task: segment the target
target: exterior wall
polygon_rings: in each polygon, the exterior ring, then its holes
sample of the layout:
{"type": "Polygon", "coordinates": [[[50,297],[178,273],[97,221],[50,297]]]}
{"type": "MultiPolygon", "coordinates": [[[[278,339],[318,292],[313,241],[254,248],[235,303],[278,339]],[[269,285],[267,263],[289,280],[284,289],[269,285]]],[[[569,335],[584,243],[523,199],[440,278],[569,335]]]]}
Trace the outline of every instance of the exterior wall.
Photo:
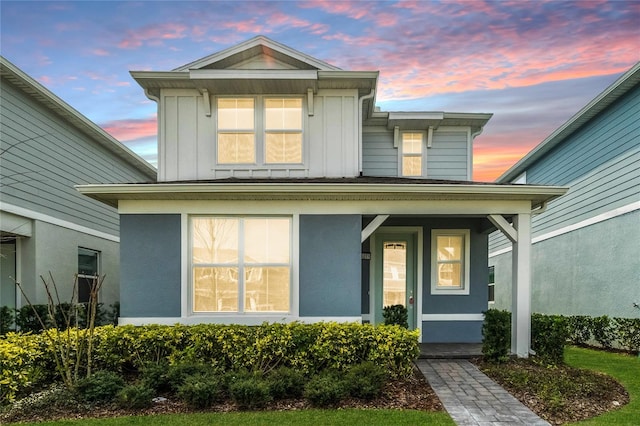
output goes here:
{"type": "MultiPolygon", "coordinates": [[[[581,315],[599,316],[603,315],[636,318],[640,318],[640,309],[634,308],[633,303],[640,303],[640,288],[637,281],[640,276],[640,266],[637,255],[640,251],[640,210],[611,219],[586,227],[534,244],[532,252],[532,311],[550,314],[581,315]]],[[[509,309],[511,305],[511,252],[490,258],[490,264],[495,265],[496,286],[495,291],[496,299],[494,307],[500,309],[509,309]]]]}
{"type": "Polygon", "coordinates": [[[482,219],[442,218],[389,218],[383,226],[423,226],[423,256],[422,263],[423,267],[422,298],[422,342],[454,342],[461,343],[481,342],[482,313],[487,309],[487,287],[488,283],[487,264],[487,235],[477,231],[481,226],[482,219]],[[431,233],[432,229],[471,229],[470,266],[470,290],[469,295],[431,295],[431,233]]]}
{"type": "Polygon", "coordinates": [[[181,216],[176,214],[120,215],[120,221],[122,233],[120,254],[121,272],[121,283],[120,296],[122,317],[181,317],[181,216]]]}
{"type": "Polygon", "coordinates": [[[362,225],[361,215],[300,215],[300,300],[299,311],[300,317],[310,316],[315,317],[330,317],[361,316],[361,290],[360,237],[362,225]]]}
{"type": "MultiPolygon", "coordinates": [[[[427,174],[425,178],[451,180],[471,180],[471,140],[469,127],[442,127],[433,131],[432,148],[425,148],[427,167],[427,174]]],[[[399,149],[394,147],[394,132],[382,126],[368,126],[363,129],[363,175],[368,176],[399,176],[399,149]]]]}
{"type": "MultiPolygon", "coordinates": [[[[356,90],[319,90],[314,97],[314,114],[310,117],[307,112],[306,94],[300,95],[303,99],[303,165],[246,166],[216,165],[215,147],[216,135],[216,96],[211,97],[211,116],[205,114],[203,98],[199,91],[183,89],[163,89],[159,106],[159,181],[198,180],[232,177],[350,177],[358,176],[358,103],[356,90]]],[[[256,143],[262,143],[262,136],[256,133],[256,143]]],[[[256,114],[262,113],[256,104],[256,114]]]]}

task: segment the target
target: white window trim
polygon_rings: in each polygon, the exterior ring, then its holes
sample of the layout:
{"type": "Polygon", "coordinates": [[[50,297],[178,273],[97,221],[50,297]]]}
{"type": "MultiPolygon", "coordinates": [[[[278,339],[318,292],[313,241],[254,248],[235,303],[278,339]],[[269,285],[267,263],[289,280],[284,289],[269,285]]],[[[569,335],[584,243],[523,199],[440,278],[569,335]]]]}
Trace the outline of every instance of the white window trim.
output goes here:
{"type": "MultiPolygon", "coordinates": [[[[204,318],[224,318],[232,323],[246,323],[248,318],[262,318],[266,321],[272,321],[276,318],[298,317],[299,303],[297,299],[299,293],[297,276],[298,252],[297,240],[299,236],[299,217],[295,215],[283,215],[277,214],[273,215],[243,214],[232,215],[228,214],[211,214],[201,214],[185,215],[186,227],[184,234],[187,246],[187,257],[183,263],[187,270],[182,272],[186,279],[183,288],[182,318],[189,317],[204,318]],[[263,311],[253,312],[244,310],[244,285],[238,287],[239,301],[238,307],[242,310],[235,312],[194,311],[195,298],[193,284],[193,262],[192,249],[193,245],[192,218],[211,218],[214,217],[222,217],[243,219],[250,218],[290,218],[289,265],[290,270],[289,289],[289,312],[267,312],[263,311]]],[[[252,320],[248,320],[253,324],[252,320]]]]}
{"type": "MultiPolygon", "coordinates": [[[[100,272],[102,269],[102,252],[98,250],[93,249],[81,246],[78,246],[78,257],[80,254],[80,249],[95,253],[96,257],[96,271],[95,275],[82,274],[78,270],[77,278],[100,280],[100,272]]],[[[99,291],[97,295],[97,303],[101,299],[100,295],[101,291],[99,291]]],[[[77,296],[79,299],[79,283],[77,283],[78,288],[76,288],[77,296]]]]}
{"type": "Polygon", "coordinates": [[[431,295],[469,295],[470,291],[470,229],[433,229],[431,232],[431,295]],[[464,238],[463,282],[462,288],[449,288],[437,287],[437,237],[443,235],[454,235],[458,236],[462,235],[464,238]]]}
{"type": "Polygon", "coordinates": [[[490,276],[491,278],[491,274],[489,274],[488,285],[488,287],[493,287],[494,295],[494,300],[488,300],[489,305],[491,305],[495,304],[495,265],[489,265],[489,267],[488,269],[490,273],[492,267],[493,269],[493,281],[491,281],[490,276]]]}
{"type": "Polygon", "coordinates": [[[213,102],[215,106],[214,134],[215,136],[213,153],[215,167],[211,170],[281,170],[285,169],[298,170],[307,168],[308,160],[308,106],[304,96],[300,95],[279,95],[258,95],[254,96],[240,95],[227,95],[214,97],[213,102]],[[254,99],[254,123],[255,163],[220,163],[218,160],[218,112],[217,107],[219,99],[254,99]],[[302,112],[302,163],[266,163],[266,114],[265,99],[300,99],[302,112]]]}
{"type": "Polygon", "coordinates": [[[427,132],[419,130],[400,130],[398,140],[398,176],[400,177],[417,179],[426,177],[427,171],[427,157],[426,142],[427,132]],[[404,146],[403,139],[403,135],[407,133],[411,133],[420,134],[422,138],[421,145],[421,175],[417,176],[405,176],[403,173],[403,162],[404,154],[403,150],[404,146]]]}

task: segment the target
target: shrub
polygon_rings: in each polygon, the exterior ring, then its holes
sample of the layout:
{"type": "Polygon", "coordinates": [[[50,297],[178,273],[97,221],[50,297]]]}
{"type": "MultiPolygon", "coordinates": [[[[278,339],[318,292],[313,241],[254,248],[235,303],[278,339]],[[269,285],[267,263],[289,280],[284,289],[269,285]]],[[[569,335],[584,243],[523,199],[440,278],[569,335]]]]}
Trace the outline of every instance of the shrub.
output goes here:
{"type": "Polygon", "coordinates": [[[640,352],[640,318],[614,318],[613,321],[617,330],[618,340],[621,346],[628,350],[636,352],[640,352]]]}
{"type": "Polygon", "coordinates": [[[229,394],[233,401],[241,408],[254,409],[263,407],[272,400],[269,384],[263,379],[256,376],[240,379],[229,384],[229,394]]]}
{"type": "Polygon", "coordinates": [[[565,317],[556,315],[551,315],[533,314],[531,322],[531,334],[532,348],[536,353],[535,360],[544,363],[553,365],[562,364],[564,361],[564,349],[568,336],[568,332],[567,321],[565,317]]]}
{"type": "Polygon", "coordinates": [[[178,364],[169,367],[166,377],[169,385],[173,390],[177,390],[189,377],[197,375],[203,376],[208,375],[213,371],[212,368],[203,364],[178,364]]]}
{"type": "Polygon", "coordinates": [[[589,342],[591,335],[592,324],[591,317],[587,316],[572,316],[567,318],[568,324],[569,338],[572,343],[576,345],[583,345],[589,342]]]}
{"type": "Polygon", "coordinates": [[[76,383],[76,391],[80,398],[89,402],[104,402],[109,401],[114,398],[119,391],[124,387],[124,381],[121,376],[114,372],[101,370],[88,377],[80,380],[76,383]]]}
{"type": "Polygon", "coordinates": [[[383,313],[384,323],[387,325],[398,325],[401,327],[408,329],[408,311],[406,307],[402,305],[398,304],[399,305],[391,305],[383,307],[383,313]]]}
{"type": "Polygon", "coordinates": [[[281,367],[272,371],[267,377],[267,381],[269,385],[271,394],[275,399],[294,398],[302,396],[304,390],[305,378],[301,372],[287,367],[281,367]]]}
{"type": "Polygon", "coordinates": [[[31,336],[26,336],[14,333],[8,333],[0,342],[0,406],[5,403],[14,401],[16,397],[22,394],[28,390],[42,378],[42,371],[37,364],[41,355],[36,339],[31,336]]]}
{"type": "Polygon", "coordinates": [[[334,372],[326,372],[315,376],[305,385],[304,395],[315,407],[329,407],[337,405],[348,393],[347,384],[334,372]]]}
{"type": "Polygon", "coordinates": [[[146,386],[158,392],[162,392],[169,391],[172,387],[168,372],[170,368],[168,363],[164,362],[158,363],[149,362],[140,370],[142,383],[146,386]]]}
{"type": "Polygon", "coordinates": [[[363,399],[369,400],[379,396],[387,380],[387,373],[383,368],[371,362],[365,362],[350,368],[345,377],[347,383],[349,387],[349,392],[352,396],[363,399]]]}
{"type": "Polygon", "coordinates": [[[591,319],[592,330],[593,338],[603,347],[609,349],[612,347],[612,342],[614,339],[614,331],[610,319],[606,316],[595,317],[591,319]]]}
{"type": "Polygon", "coordinates": [[[119,391],[117,395],[120,406],[127,408],[136,409],[145,408],[151,406],[155,391],[146,384],[135,384],[126,386],[119,391]]]}
{"type": "Polygon", "coordinates": [[[209,407],[221,399],[222,391],[222,385],[221,381],[218,377],[211,374],[204,374],[201,373],[186,377],[183,384],[178,387],[178,396],[189,405],[196,408],[205,408],[209,407]]]}
{"type": "Polygon", "coordinates": [[[15,331],[15,324],[14,324],[16,312],[15,309],[10,308],[7,306],[2,306],[0,309],[0,335],[4,335],[11,331],[15,331]]]}
{"type": "Polygon", "coordinates": [[[482,353],[489,362],[504,362],[509,359],[511,347],[511,313],[504,310],[499,310],[491,309],[484,312],[484,320],[482,328],[482,353]]]}

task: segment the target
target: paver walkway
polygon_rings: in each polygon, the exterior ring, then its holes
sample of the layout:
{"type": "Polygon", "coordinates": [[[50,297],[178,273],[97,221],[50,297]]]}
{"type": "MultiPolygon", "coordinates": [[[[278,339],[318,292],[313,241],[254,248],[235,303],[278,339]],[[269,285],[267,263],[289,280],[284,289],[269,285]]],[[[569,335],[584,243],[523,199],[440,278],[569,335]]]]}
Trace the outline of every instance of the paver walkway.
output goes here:
{"type": "Polygon", "coordinates": [[[448,413],[459,426],[475,426],[522,425],[549,426],[548,422],[544,421],[505,390],[481,372],[467,360],[455,359],[444,360],[440,359],[419,359],[416,364],[438,396],[448,413]]]}

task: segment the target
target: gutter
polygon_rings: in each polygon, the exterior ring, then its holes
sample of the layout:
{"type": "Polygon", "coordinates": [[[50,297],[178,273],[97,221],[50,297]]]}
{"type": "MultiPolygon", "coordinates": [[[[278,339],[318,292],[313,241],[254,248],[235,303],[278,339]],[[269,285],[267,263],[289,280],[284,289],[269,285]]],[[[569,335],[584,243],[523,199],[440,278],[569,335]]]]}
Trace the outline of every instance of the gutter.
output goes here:
{"type": "Polygon", "coordinates": [[[359,98],[359,108],[358,112],[359,116],[358,145],[358,167],[359,175],[362,176],[363,172],[363,110],[363,106],[364,100],[371,99],[375,94],[375,90],[376,89],[372,88],[369,94],[363,96],[359,98]]]}

